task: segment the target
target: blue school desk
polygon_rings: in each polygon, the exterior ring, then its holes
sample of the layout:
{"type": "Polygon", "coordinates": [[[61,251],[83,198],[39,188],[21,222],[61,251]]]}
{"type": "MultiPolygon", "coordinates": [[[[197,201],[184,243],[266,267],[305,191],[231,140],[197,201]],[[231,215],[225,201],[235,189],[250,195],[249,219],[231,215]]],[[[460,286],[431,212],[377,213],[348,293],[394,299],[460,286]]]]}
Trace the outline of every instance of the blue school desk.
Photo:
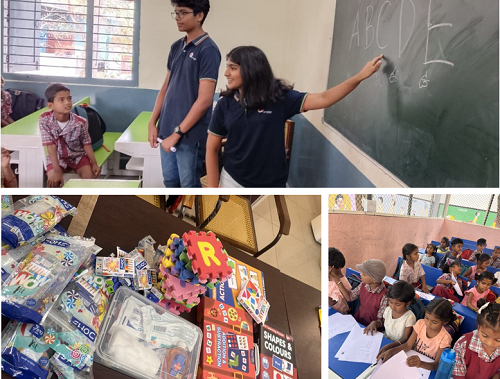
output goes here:
{"type": "Polygon", "coordinates": [[[115,144],[115,150],[132,157],[142,169],[142,186],[145,188],[164,188],[161,164],[160,153],[161,145],[156,148],[151,148],[148,138],[148,123],[151,117],[152,112],[141,112],[137,117],[123,133],[115,144]]]}
{"type": "MultiPolygon", "coordinates": [[[[369,364],[353,362],[339,361],[335,356],[349,334],[350,333],[346,332],[329,339],[329,349],[328,353],[329,359],[329,368],[343,379],[355,379],[367,369],[371,365],[369,364]]],[[[383,336],[381,347],[382,347],[392,342],[383,336]]],[[[329,316],[337,312],[333,308],[329,308],[329,316]]],[[[436,372],[432,371],[429,378],[434,379],[436,372]]],[[[358,324],[362,327],[365,327],[361,324],[358,324]]]]}
{"type": "MultiPolygon", "coordinates": [[[[18,183],[20,187],[27,188],[25,187],[39,188],[43,187],[43,176],[44,172],[43,161],[44,157],[38,122],[40,115],[44,112],[49,111],[46,107],[19,120],[1,129],[1,146],[11,151],[17,151],[19,155],[18,166],[19,179],[18,183]]],[[[90,104],[90,98],[87,97],[73,104],[76,105],[86,103],[90,104]]]]}

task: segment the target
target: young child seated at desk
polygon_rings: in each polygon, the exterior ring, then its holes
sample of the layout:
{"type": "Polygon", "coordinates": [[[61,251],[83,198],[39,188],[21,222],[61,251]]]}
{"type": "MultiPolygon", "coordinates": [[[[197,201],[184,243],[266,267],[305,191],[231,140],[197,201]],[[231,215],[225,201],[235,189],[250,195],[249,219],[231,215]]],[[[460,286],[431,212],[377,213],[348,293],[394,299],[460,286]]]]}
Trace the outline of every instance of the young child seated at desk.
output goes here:
{"type": "Polygon", "coordinates": [[[447,253],[450,251],[449,246],[449,239],[446,237],[442,237],[442,238],[440,241],[440,245],[437,250],[438,253],[446,254],[447,253]]]}
{"type": "Polygon", "coordinates": [[[50,111],[42,113],[39,120],[39,127],[43,146],[47,146],[48,156],[46,160],[47,182],[48,187],[59,187],[64,184],[63,173],[73,170],[83,179],[98,178],[101,171],[96,161],[92,147],[86,120],[72,113],[72,98],[69,88],[59,83],[49,85],[45,92],[48,107],[50,111]]]}
{"type": "Polygon", "coordinates": [[[350,294],[351,290],[351,286],[341,270],[345,267],[345,259],[342,253],[337,249],[333,247],[329,247],[329,287],[328,291],[329,301],[329,306],[330,306],[342,314],[348,314],[349,308],[346,300],[340,291],[338,287],[339,282],[341,282],[348,293],[350,294]]]}
{"type": "Polygon", "coordinates": [[[387,289],[383,283],[383,280],[386,274],[386,267],[384,262],[378,259],[369,259],[361,264],[357,264],[356,268],[361,274],[362,283],[349,293],[342,283],[338,278],[334,277],[339,289],[344,297],[350,301],[360,298],[360,305],[353,317],[360,323],[367,326],[364,333],[377,328],[377,319],[380,325],[385,309],[388,305],[387,289]]]}
{"type": "Polygon", "coordinates": [[[11,95],[7,91],[3,90],[4,84],[4,79],[2,75],[1,80],[1,126],[2,128],[14,122],[14,120],[9,116],[12,112],[12,102],[11,95]]]}
{"type": "Polygon", "coordinates": [[[491,261],[489,265],[490,266],[496,268],[500,268],[500,260],[499,255],[500,257],[500,247],[498,246],[496,246],[493,251],[492,254],[491,261]]]}
{"type": "Polygon", "coordinates": [[[491,304],[484,299],[480,299],[477,304],[479,308],[477,317],[478,329],[468,333],[459,338],[454,347],[456,354],[456,358],[455,365],[453,369],[452,378],[457,379],[476,379],[483,378],[500,379],[500,359],[498,358],[500,355],[500,304],[491,304]]]}
{"type": "Polygon", "coordinates": [[[458,238],[454,238],[451,243],[452,247],[451,251],[448,251],[443,257],[439,263],[438,268],[442,269],[442,267],[446,264],[450,265],[452,261],[457,261],[461,263],[462,258],[461,254],[463,245],[463,240],[462,240],[458,238]]]}
{"type": "Polygon", "coordinates": [[[18,186],[17,179],[11,167],[10,163],[11,157],[10,152],[6,149],[2,147],[1,150],[1,188],[15,188],[18,186]]]}
{"type": "Polygon", "coordinates": [[[462,305],[466,306],[472,310],[478,313],[478,307],[477,303],[479,299],[486,298],[489,292],[490,287],[497,282],[497,280],[494,275],[494,274],[488,271],[484,271],[477,280],[476,286],[466,291],[465,290],[465,295],[461,303],[462,305]]]}
{"type": "Polygon", "coordinates": [[[412,333],[413,326],[416,322],[416,318],[413,312],[408,309],[415,295],[415,291],[412,285],[404,281],[399,281],[389,288],[388,295],[389,300],[388,307],[385,309],[383,317],[383,325],[385,329],[384,336],[394,342],[385,346],[380,350],[383,352],[389,349],[402,344],[406,342],[412,333]]]}
{"type": "Polygon", "coordinates": [[[446,299],[450,299],[456,302],[460,301],[453,286],[457,283],[457,278],[461,271],[461,265],[458,261],[454,261],[449,265],[444,265],[442,270],[443,274],[436,281],[437,285],[433,289],[431,292],[433,295],[441,297],[446,299]],[[455,278],[455,280],[452,279],[455,278]]]}
{"type": "Polygon", "coordinates": [[[432,243],[428,243],[426,247],[426,249],[425,254],[419,254],[421,264],[424,264],[432,267],[436,267],[436,257],[435,252],[436,254],[436,248],[432,243]]]}
{"type": "Polygon", "coordinates": [[[477,240],[477,248],[468,260],[472,262],[477,263],[477,260],[478,256],[482,254],[484,249],[486,245],[486,239],[482,238],[481,238],[477,240]]]}
{"type": "Polygon", "coordinates": [[[380,351],[377,357],[377,361],[381,358],[383,363],[402,350],[406,352],[412,349],[434,360],[434,362],[427,362],[421,361],[417,355],[408,357],[406,362],[409,367],[413,367],[422,368],[428,370],[437,370],[442,352],[451,345],[452,338],[443,326],[454,321],[456,317],[453,312],[451,304],[448,300],[437,298],[430,302],[427,307],[424,319],[418,320],[414,326],[412,333],[406,342],[385,351],[380,351]]]}
{"type": "Polygon", "coordinates": [[[425,273],[419,261],[419,255],[417,246],[411,243],[408,243],[403,246],[402,252],[403,258],[403,263],[401,267],[399,279],[410,283],[413,287],[421,289],[424,293],[429,293],[425,280],[425,273]]]}
{"type": "Polygon", "coordinates": [[[470,280],[477,280],[480,274],[484,272],[487,268],[490,262],[491,258],[488,254],[484,253],[480,254],[477,254],[476,260],[477,264],[476,265],[472,266],[462,275],[470,280]]]}

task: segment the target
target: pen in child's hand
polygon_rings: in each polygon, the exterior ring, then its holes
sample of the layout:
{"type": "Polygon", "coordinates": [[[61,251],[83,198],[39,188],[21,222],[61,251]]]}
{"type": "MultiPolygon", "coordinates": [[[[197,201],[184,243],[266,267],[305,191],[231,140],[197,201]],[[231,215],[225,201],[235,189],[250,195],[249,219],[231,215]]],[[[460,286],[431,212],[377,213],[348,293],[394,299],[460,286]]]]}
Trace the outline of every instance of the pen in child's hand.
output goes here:
{"type": "MultiPolygon", "coordinates": [[[[161,146],[161,143],[164,141],[158,137],[157,136],[157,141],[161,146]]],[[[170,151],[172,152],[176,152],[176,148],[172,146],[171,148],[170,146],[170,151]]]]}

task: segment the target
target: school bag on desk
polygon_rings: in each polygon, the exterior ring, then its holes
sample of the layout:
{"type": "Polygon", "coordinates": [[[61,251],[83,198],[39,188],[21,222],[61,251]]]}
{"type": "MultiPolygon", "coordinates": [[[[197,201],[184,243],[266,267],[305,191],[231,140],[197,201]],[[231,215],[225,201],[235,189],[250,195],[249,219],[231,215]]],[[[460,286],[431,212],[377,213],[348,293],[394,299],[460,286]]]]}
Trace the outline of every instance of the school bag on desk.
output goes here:
{"type": "Polygon", "coordinates": [[[103,145],[103,136],[106,131],[106,125],[103,119],[96,109],[85,103],[81,105],[74,106],[72,110],[73,113],[82,117],[87,120],[88,130],[92,143],[92,147],[94,151],[103,145]]]}
{"type": "Polygon", "coordinates": [[[13,89],[5,89],[11,96],[12,103],[11,104],[12,109],[11,118],[16,121],[22,118],[43,108],[45,104],[45,100],[34,93],[28,91],[13,89]]]}

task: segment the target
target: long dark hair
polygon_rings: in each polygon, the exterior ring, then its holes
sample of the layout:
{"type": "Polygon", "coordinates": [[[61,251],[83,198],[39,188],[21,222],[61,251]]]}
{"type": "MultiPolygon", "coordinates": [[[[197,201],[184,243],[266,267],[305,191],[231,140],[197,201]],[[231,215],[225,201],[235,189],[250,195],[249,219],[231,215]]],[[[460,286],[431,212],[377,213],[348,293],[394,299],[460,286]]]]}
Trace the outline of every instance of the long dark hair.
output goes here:
{"type": "MultiPolygon", "coordinates": [[[[263,108],[270,103],[274,103],[284,96],[287,91],[293,89],[293,85],[291,85],[284,80],[275,78],[271,67],[267,58],[262,50],[254,46],[240,46],[233,49],[227,54],[226,59],[230,60],[240,66],[240,70],[242,82],[242,86],[240,89],[240,104],[244,107],[251,109],[259,109],[263,108]]],[[[232,89],[227,89],[220,94],[223,96],[233,97],[238,90],[232,89]]]]}
{"type": "Polygon", "coordinates": [[[456,316],[453,311],[451,303],[447,299],[439,298],[435,298],[430,302],[426,308],[426,312],[434,315],[440,319],[445,325],[456,320],[456,316]]]}
{"type": "MultiPolygon", "coordinates": [[[[484,327],[489,328],[495,331],[500,330],[500,304],[492,303],[487,306],[486,309],[483,309],[480,314],[477,315],[477,321],[478,325],[484,327]]],[[[480,308],[489,301],[483,298],[477,301],[477,307],[480,308]]]]}

